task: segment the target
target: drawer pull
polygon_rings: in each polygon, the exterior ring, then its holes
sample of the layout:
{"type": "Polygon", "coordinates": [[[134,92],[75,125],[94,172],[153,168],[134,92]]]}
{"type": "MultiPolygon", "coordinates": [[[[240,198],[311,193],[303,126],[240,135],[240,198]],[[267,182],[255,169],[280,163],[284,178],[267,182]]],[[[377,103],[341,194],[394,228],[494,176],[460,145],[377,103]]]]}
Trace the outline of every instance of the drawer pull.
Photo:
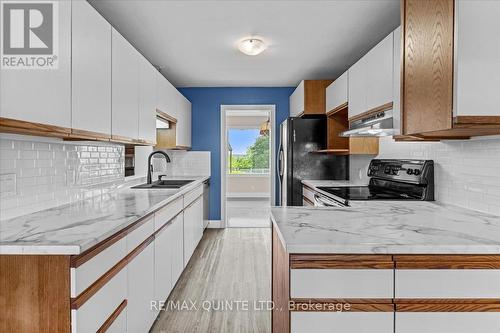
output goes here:
{"type": "Polygon", "coordinates": [[[125,298],[120,304],[113,312],[110,316],[97,331],[97,333],[105,333],[114,322],[119,316],[126,307],[127,305],[127,301],[125,298]]]}

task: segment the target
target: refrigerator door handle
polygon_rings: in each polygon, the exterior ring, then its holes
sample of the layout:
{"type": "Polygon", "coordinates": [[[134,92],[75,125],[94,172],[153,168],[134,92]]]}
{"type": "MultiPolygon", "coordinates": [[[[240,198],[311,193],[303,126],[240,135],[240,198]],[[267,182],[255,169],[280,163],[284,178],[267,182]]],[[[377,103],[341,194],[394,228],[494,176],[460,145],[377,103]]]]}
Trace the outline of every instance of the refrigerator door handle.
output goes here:
{"type": "Polygon", "coordinates": [[[278,173],[281,179],[283,175],[283,152],[281,149],[279,152],[278,161],[279,159],[278,168],[278,173]]]}

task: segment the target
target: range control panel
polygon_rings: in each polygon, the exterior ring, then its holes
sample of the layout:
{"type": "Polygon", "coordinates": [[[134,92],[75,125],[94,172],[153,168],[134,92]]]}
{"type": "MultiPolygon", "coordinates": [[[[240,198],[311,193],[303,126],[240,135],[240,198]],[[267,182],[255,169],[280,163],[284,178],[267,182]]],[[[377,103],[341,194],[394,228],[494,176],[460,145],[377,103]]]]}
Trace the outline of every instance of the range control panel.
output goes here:
{"type": "Polygon", "coordinates": [[[368,169],[368,177],[374,178],[416,183],[425,183],[425,177],[429,172],[433,172],[433,160],[402,160],[380,159],[372,160],[368,169]]]}

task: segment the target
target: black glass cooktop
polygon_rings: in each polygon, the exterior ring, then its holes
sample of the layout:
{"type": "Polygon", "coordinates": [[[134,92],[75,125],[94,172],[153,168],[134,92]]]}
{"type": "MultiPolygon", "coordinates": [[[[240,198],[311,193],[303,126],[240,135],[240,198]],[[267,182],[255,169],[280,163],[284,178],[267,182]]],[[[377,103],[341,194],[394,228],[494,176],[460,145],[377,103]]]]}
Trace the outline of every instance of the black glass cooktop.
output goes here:
{"type": "Polygon", "coordinates": [[[350,186],[348,187],[318,187],[318,189],[331,194],[340,198],[347,200],[419,200],[418,196],[414,196],[409,194],[374,186],[350,186]]]}

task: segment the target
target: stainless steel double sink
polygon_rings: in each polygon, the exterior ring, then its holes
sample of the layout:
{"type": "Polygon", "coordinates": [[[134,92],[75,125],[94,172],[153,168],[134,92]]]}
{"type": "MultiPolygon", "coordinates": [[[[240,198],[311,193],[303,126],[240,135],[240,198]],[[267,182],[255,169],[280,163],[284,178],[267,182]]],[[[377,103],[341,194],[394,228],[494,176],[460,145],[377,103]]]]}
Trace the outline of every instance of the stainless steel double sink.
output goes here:
{"type": "Polygon", "coordinates": [[[131,187],[133,189],[178,189],[193,182],[195,180],[159,180],[151,183],[152,184],[147,184],[147,183],[131,187]]]}

